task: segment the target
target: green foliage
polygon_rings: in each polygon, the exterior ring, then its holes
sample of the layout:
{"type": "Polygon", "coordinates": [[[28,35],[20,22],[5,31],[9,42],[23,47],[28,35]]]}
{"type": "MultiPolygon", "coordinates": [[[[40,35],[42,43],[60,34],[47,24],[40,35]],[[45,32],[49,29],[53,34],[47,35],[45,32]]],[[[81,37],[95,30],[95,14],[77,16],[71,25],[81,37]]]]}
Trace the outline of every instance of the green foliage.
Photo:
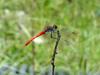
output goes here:
{"type": "Polygon", "coordinates": [[[97,72],[95,71],[100,71],[100,59],[99,61],[100,53],[100,41],[100,35],[99,37],[100,31],[100,24],[99,26],[100,18],[100,1],[98,0],[73,0],[69,3],[68,0],[22,0],[9,0],[11,1],[4,0],[0,0],[0,49],[0,66],[1,66],[6,63],[8,63],[12,65],[13,66],[19,66],[24,63],[28,64],[29,65],[34,63],[35,67],[38,71],[42,69],[42,67],[46,67],[46,68],[50,67],[50,62],[53,50],[55,40],[50,39],[52,38],[45,39],[49,41],[47,41],[43,44],[38,45],[34,43],[34,47],[31,45],[27,47],[23,48],[23,46],[27,39],[32,35],[32,36],[36,33],[40,31],[47,24],[53,24],[51,23],[57,24],[58,28],[60,29],[64,28],[63,32],[61,30],[62,36],[59,46],[58,53],[56,60],[56,68],[59,69],[64,69],[69,71],[72,72],[77,75],[77,72],[81,70],[84,72],[88,71],[97,72]],[[62,41],[63,40],[67,40],[68,43],[63,42],[62,41]],[[70,33],[72,32],[77,32],[74,34],[70,33]]]}

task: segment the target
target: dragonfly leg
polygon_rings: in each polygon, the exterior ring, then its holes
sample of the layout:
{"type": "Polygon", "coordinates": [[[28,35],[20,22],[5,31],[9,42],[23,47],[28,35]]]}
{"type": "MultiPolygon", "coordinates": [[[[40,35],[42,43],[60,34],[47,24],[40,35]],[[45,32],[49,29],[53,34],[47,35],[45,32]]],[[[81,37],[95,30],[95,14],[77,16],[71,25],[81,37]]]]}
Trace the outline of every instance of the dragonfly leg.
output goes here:
{"type": "Polygon", "coordinates": [[[58,38],[53,36],[53,32],[51,32],[51,38],[56,39],[58,38]]]}

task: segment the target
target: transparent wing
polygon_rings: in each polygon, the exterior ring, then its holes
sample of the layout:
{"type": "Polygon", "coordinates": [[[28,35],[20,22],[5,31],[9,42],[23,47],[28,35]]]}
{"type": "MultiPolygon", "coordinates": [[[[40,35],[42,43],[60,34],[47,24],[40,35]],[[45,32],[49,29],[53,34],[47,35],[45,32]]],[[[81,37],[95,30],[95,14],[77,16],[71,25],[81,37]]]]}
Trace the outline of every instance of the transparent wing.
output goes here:
{"type": "Polygon", "coordinates": [[[60,47],[65,48],[71,47],[72,49],[74,46],[74,44],[75,46],[77,42],[78,44],[79,38],[79,33],[77,29],[69,28],[70,27],[66,27],[64,28],[60,28],[59,30],[61,35],[60,44],[59,42],[60,46],[60,47]]]}

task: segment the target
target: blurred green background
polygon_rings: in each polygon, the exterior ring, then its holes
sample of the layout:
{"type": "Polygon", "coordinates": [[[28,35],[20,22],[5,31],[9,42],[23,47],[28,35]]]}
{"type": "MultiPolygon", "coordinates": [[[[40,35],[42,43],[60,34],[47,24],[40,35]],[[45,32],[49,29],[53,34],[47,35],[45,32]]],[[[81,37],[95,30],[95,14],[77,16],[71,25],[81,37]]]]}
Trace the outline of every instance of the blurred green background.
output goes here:
{"type": "Polygon", "coordinates": [[[57,54],[55,63],[56,65],[56,70],[63,70],[70,73],[70,75],[77,75],[79,71],[80,72],[84,73],[91,72],[93,73],[100,72],[100,0],[0,0],[0,67],[1,67],[6,64],[9,64],[11,67],[16,66],[14,67],[19,67],[19,69],[22,64],[27,64],[28,66],[32,65],[33,66],[35,71],[39,73],[44,69],[48,69],[52,68],[50,63],[53,51],[54,44],[55,44],[54,39],[51,39],[49,34],[42,37],[41,36],[40,42],[42,39],[42,42],[38,44],[37,41],[30,45],[26,47],[22,47],[28,39],[32,36],[33,36],[44,28],[46,25],[51,24],[56,24],[61,31],[62,37],[60,41],[60,43],[58,47],[58,54],[57,54]],[[66,41],[63,40],[68,40],[66,41]]]}

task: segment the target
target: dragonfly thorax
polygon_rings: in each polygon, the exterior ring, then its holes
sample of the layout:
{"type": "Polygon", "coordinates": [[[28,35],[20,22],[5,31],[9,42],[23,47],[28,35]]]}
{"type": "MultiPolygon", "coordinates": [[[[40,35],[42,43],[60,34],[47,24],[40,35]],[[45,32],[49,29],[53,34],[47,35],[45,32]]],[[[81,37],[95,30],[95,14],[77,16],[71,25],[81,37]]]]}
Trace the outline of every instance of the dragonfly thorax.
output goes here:
{"type": "Polygon", "coordinates": [[[57,30],[57,26],[55,25],[51,26],[47,26],[45,29],[46,32],[55,32],[57,30]]]}

